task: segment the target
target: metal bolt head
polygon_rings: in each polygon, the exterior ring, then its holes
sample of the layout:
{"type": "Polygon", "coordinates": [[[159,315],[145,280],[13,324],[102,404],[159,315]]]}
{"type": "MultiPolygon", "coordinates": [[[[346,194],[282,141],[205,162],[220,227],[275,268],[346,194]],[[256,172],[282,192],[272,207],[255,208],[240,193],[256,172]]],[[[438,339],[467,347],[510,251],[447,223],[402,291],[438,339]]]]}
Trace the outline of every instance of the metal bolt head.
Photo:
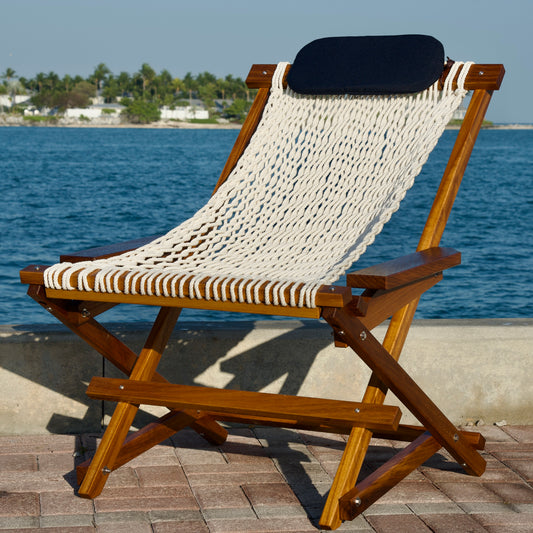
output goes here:
{"type": "Polygon", "coordinates": [[[90,317],[91,313],[90,312],[87,308],[82,308],[80,312],[80,313],[83,318],[86,318],[90,317]]]}
{"type": "Polygon", "coordinates": [[[363,341],[365,341],[367,337],[366,331],[361,331],[360,335],[360,339],[363,341]]]}
{"type": "Polygon", "coordinates": [[[357,497],[354,501],[354,502],[356,506],[360,506],[362,503],[362,502],[361,498],[357,497]]]}
{"type": "Polygon", "coordinates": [[[360,409],[359,408],[355,408],[354,412],[356,413],[360,413],[360,409]]]}
{"type": "Polygon", "coordinates": [[[459,436],[458,434],[454,434],[453,439],[453,440],[457,442],[459,440],[459,436]]]}
{"type": "Polygon", "coordinates": [[[124,390],[124,385],[119,385],[119,389],[122,390],[124,390]]]}
{"type": "Polygon", "coordinates": [[[102,473],[104,474],[108,474],[111,473],[111,469],[110,469],[106,466],[105,465],[102,469],[102,473]]]}

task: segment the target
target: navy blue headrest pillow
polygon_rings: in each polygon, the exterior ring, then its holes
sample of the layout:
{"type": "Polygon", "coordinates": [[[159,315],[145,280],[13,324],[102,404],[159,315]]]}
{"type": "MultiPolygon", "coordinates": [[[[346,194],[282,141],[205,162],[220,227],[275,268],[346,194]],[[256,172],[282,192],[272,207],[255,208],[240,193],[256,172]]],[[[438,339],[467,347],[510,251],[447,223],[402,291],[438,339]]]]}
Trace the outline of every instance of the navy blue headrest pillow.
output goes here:
{"type": "Polygon", "coordinates": [[[439,79],[444,69],[444,50],[442,44],[434,37],[422,35],[400,35],[394,36],[340,37],[323,38],[313,41],[305,46],[299,51],[289,72],[287,80],[289,87],[297,93],[312,94],[385,94],[418,92],[426,89],[439,79]]]}

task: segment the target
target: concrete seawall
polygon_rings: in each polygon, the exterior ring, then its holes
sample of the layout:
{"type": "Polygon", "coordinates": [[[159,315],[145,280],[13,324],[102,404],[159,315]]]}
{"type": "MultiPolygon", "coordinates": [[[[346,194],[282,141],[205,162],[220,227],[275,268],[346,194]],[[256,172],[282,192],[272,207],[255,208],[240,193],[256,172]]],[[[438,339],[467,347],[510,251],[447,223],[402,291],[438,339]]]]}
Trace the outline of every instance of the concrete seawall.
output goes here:
{"type": "MultiPolygon", "coordinates": [[[[159,369],[169,380],[180,383],[325,397],[360,401],[370,373],[350,349],[333,348],[329,326],[321,322],[288,320],[284,321],[216,323],[181,323],[174,332],[159,369]]],[[[489,320],[415,320],[400,362],[444,412],[457,424],[475,423],[480,420],[487,424],[505,420],[510,424],[533,424],[533,319],[493,319],[489,320]]],[[[112,411],[113,405],[87,399],[84,389],[93,375],[120,377],[119,373],[74,335],[61,326],[40,326],[0,326],[0,434],[69,433],[99,431],[103,421],[112,411]]],[[[148,334],[148,323],[110,325],[109,329],[137,352],[148,334]]],[[[138,420],[140,424],[167,411],[143,406],[138,420]]],[[[404,407],[402,422],[413,423],[413,419],[404,407]]],[[[381,339],[385,330],[382,325],[373,332],[381,339]]],[[[395,399],[388,397],[387,403],[398,403],[395,399]]]]}

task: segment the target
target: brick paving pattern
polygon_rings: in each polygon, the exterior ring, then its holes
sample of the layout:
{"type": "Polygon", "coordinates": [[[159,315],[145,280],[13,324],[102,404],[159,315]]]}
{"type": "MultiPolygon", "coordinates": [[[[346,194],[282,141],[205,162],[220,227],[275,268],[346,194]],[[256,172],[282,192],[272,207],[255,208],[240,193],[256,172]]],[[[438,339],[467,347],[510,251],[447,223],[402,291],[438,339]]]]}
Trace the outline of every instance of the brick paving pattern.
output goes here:
{"type": "MultiPolygon", "coordinates": [[[[299,532],[316,531],[321,509],[343,449],[344,437],[334,435],[259,427],[255,428],[230,428],[229,440],[220,447],[211,446],[190,430],[185,430],[111,474],[103,493],[94,501],[76,497],[74,466],[93,454],[99,436],[92,434],[78,436],[52,435],[0,437],[0,531],[21,531],[138,533],[299,532]]],[[[488,464],[486,473],[480,478],[466,476],[443,450],[409,476],[354,521],[344,523],[338,531],[409,533],[424,532],[445,533],[482,532],[520,533],[533,532],[533,426],[482,426],[477,428],[488,440],[484,454],[488,464]]],[[[401,444],[375,439],[365,464],[364,471],[370,471],[391,456],[401,444]]]]}

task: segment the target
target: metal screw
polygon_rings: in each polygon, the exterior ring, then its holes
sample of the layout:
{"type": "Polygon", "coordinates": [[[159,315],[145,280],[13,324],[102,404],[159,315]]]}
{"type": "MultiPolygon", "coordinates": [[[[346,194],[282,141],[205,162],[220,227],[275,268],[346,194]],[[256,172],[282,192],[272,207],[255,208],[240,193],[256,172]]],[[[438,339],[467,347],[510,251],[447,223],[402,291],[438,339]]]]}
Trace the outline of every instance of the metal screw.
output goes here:
{"type": "Polygon", "coordinates": [[[335,292],[335,287],[331,287],[330,290],[330,292],[335,292]]]}
{"type": "Polygon", "coordinates": [[[360,506],[362,503],[362,502],[361,498],[356,498],[354,501],[354,502],[356,506],[360,506]]]}
{"type": "Polygon", "coordinates": [[[91,313],[90,312],[87,308],[82,308],[81,311],[81,315],[83,318],[87,318],[90,317],[91,313]]]}
{"type": "Polygon", "coordinates": [[[52,308],[49,306],[48,307],[47,305],[46,310],[50,312],[52,311],[52,308]]]}
{"type": "Polygon", "coordinates": [[[337,333],[338,335],[343,336],[345,334],[344,330],[339,330],[337,333]]]}
{"type": "Polygon", "coordinates": [[[360,411],[360,409],[359,408],[355,408],[354,412],[355,410],[355,413],[359,413],[360,411]]]}
{"type": "Polygon", "coordinates": [[[124,390],[124,385],[119,385],[119,389],[122,390],[124,390]]]}
{"type": "Polygon", "coordinates": [[[265,69],[262,73],[263,75],[267,75],[267,71],[265,69]]]}
{"type": "Polygon", "coordinates": [[[40,267],[39,266],[35,266],[34,269],[36,271],[40,271],[40,267]]]}
{"type": "Polygon", "coordinates": [[[361,340],[364,341],[366,340],[367,336],[367,335],[365,331],[361,331],[360,336],[361,340]]]}
{"type": "Polygon", "coordinates": [[[453,439],[453,440],[457,442],[459,440],[459,436],[458,434],[454,434],[453,439]]]}
{"type": "Polygon", "coordinates": [[[106,466],[102,468],[102,473],[107,474],[111,473],[111,469],[110,469],[106,466]]]}
{"type": "Polygon", "coordinates": [[[479,75],[481,76],[484,75],[484,71],[479,71],[479,75]]]}

